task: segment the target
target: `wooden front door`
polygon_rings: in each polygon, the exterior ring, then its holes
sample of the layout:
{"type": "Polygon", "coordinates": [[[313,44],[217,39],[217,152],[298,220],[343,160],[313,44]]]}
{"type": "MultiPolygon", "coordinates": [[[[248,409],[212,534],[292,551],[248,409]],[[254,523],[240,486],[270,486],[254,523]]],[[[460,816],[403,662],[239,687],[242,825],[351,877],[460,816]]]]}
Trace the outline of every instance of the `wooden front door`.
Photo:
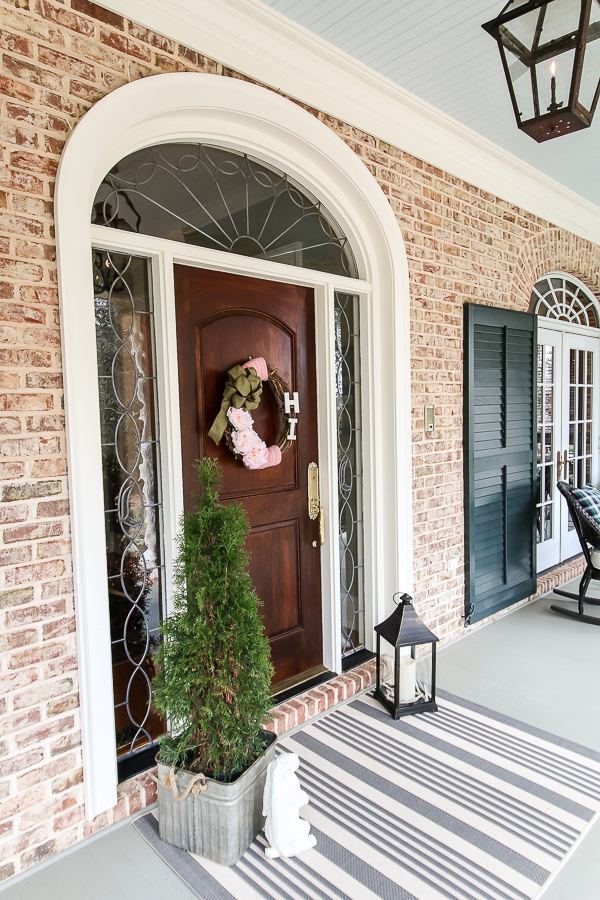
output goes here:
{"type": "MultiPolygon", "coordinates": [[[[251,556],[250,572],[254,586],[263,604],[261,611],[275,669],[274,685],[322,664],[322,633],[319,535],[318,522],[308,517],[308,465],[318,461],[317,444],[314,297],[312,289],[183,266],[175,266],[175,280],[184,498],[186,512],[194,509],[193,494],[198,490],[194,462],[204,456],[217,457],[223,469],[222,500],[240,501],[248,514],[251,529],[247,544],[251,556]],[[226,448],[224,439],[218,447],[207,434],[219,409],[229,368],[261,355],[299,395],[297,438],[278,466],[250,471],[226,448]]],[[[269,385],[264,385],[260,406],[253,411],[254,429],[269,446],[277,442],[280,426],[279,407],[269,385]]]]}

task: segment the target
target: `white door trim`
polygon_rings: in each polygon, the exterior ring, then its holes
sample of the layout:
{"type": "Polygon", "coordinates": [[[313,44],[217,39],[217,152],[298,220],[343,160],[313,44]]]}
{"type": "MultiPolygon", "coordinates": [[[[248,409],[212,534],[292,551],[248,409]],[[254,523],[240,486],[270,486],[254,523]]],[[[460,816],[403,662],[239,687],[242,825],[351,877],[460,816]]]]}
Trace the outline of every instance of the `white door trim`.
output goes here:
{"type": "MultiPolygon", "coordinates": [[[[182,490],[177,485],[179,431],[176,396],[172,263],[173,259],[253,274],[315,285],[320,329],[317,351],[325,363],[325,384],[319,386],[320,449],[329,456],[322,491],[333,512],[336,505],[331,362],[326,364],[331,323],[330,298],[334,286],[371,294],[364,325],[363,450],[365,478],[365,565],[369,569],[367,631],[388,612],[394,590],[412,590],[409,298],[408,266],[399,227],[387,200],[369,171],[344,142],[310,114],[269,90],[239,80],[203,74],[179,73],[162,75],[128,84],[106,96],[87,113],[66,144],[58,173],[56,207],[59,280],[72,524],[86,808],[89,819],[116,803],[116,774],[100,440],[90,238],[106,247],[109,238],[123,247],[118,232],[89,226],[91,205],[99,182],[119,159],[141,147],[168,141],[207,141],[247,152],[289,173],[322,201],[340,223],[355,252],[363,282],[335,279],[287,266],[196,250],[165,241],[169,248],[158,247],[156,239],[127,235],[127,245],[153,257],[154,279],[160,290],[157,336],[163,355],[159,398],[169,414],[163,416],[165,496],[165,539],[172,541],[182,490]]],[[[330,580],[337,569],[334,548],[325,575],[330,580]]]]}

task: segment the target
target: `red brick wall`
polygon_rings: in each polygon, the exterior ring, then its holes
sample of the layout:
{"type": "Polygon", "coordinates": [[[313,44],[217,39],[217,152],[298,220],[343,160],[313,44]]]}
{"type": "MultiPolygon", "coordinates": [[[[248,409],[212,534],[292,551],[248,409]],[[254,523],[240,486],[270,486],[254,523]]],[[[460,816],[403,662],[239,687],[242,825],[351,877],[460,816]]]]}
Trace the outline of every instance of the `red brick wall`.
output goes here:
{"type": "MultiPolygon", "coordinates": [[[[204,71],[238,78],[233,72],[187,48],[83,0],[0,0],[4,28],[0,36],[0,138],[3,154],[0,169],[0,617],[0,878],[6,878],[153,801],[156,790],[148,774],[120,786],[118,806],[91,823],[84,820],[64,429],[52,200],[55,173],[65,138],[94,101],[130,80],[170,71],[204,71]]],[[[462,633],[462,305],[466,300],[526,310],[532,284],[545,270],[567,268],[597,290],[600,283],[600,249],[342,123],[311,110],[346,141],[374,173],[396,214],[407,245],[411,282],[416,607],[444,640],[462,633]],[[425,437],[422,420],[424,403],[436,404],[436,432],[425,437]],[[459,567],[451,573],[445,569],[447,556],[459,557],[459,567]]]]}

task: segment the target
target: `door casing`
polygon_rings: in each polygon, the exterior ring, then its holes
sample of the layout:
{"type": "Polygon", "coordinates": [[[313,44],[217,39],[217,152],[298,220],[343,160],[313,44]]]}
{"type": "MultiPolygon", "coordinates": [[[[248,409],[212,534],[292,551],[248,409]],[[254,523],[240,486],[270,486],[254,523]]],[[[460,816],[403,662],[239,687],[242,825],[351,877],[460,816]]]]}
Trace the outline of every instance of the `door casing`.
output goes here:
{"type": "MultiPolygon", "coordinates": [[[[400,228],[387,198],[364,163],[331,129],[296,104],[267,89],[240,80],[199,73],[172,73],[132,82],[108,94],[88,111],[69,137],[59,164],[56,189],[56,222],[72,536],[86,817],[92,818],[118,802],[104,527],[100,427],[90,244],[151,257],[158,316],[159,400],[161,404],[166,546],[171,551],[181,500],[178,454],[177,384],[174,373],[172,271],[174,260],[314,286],[316,295],[318,396],[323,501],[332,511],[336,498],[333,386],[333,290],[359,293],[363,301],[361,349],[363,366],[363,445],[365,528],[366,632],[392,612],[395,590],[412,590],[411,430],[409,280],[407,259],[400,228]],[[362,282],[271,263],[273,270],[257,260],[212,253],[183,245],[89,225],[91,207],[99,183],[116,162],[139,148],[172,141],[213,143],[250,154],[289,173],[324,203],[352,243],[362,282]]],[[[325,660],[339,658],[331,650],[340,625],[333,604],[323,605],[328,612],[325,660]]],[[[334,545],[322,555],[322,583],[335,589],[337,552],[334,545]]]]}

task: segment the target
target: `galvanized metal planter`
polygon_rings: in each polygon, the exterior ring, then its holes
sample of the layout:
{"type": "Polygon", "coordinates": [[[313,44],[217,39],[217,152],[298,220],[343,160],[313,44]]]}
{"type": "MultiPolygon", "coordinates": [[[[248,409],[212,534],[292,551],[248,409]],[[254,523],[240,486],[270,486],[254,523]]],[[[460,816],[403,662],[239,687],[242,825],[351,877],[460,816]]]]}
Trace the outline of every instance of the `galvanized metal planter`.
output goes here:
{"type": "MultiPolygon", "coordinates": [[[[164,786],[162,779],[169,774],[169,766],[158,763],[159,836],[162,840],[181,849],[187,850],[225,866],[234,865],[241,857],[264,825],[265,820],[262,814],[262,802],[268,764],[274,759],[276,735],[268,733],[268,743],[265,752],[255,763],[233,782],[229,783],[207,779],[207,789],[195,796],[191,791],[183,801],[176,800],[171,789],[164,786]]],[[[177,774],[177,789],[181,796],[194,774],[181,769],[177,774]]]]}

